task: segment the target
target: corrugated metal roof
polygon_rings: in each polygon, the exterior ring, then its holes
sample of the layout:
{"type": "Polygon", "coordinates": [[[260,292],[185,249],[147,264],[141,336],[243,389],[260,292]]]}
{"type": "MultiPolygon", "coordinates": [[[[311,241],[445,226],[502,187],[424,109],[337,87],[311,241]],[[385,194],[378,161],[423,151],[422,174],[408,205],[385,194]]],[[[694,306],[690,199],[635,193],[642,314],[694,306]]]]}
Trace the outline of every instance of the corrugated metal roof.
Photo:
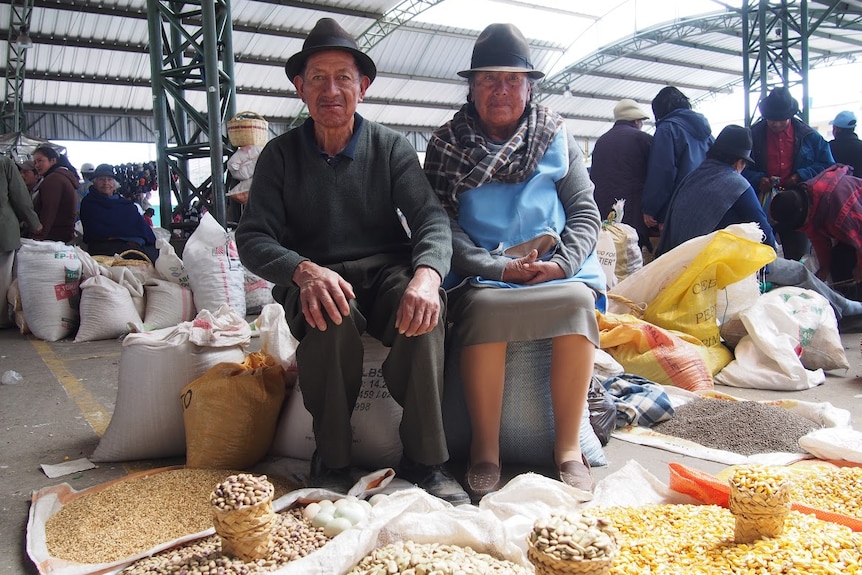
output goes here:
{"type": "MultiPolygon", "coordinates": [[[[695,102],[743,81],[741,18],[691,18],[692,10],[732,13],[741,2],[626,0],[609,6],[601,2],[490,0],[448,0],[428,9],[373,44],[369,51],[380,72],[359,111],[367,117],[404,131],[430,131],[449,119],[465,100],[467,84],[455,74],[468,66],[477,33],[489,22],[510,17],[529,37],[535,66],[550,73],[538,89],[541,100],[565,116],[571,132],[588,142],[610,128],[613,104],[626,96],[648,106],[651,99],[665,85],[677,85],[695,102]],[[653,23],[634,34],[640,22],[653,23]],[[663,11],[666,21],[657,20],[663,11]]],[[[80,120],[88,114],[100,120],[80,121],[79,139],[115,139],[121,126],[127,137],[142,137],[141,123],[116,122],[117,118],[153,113],[146,0],[35,0],[30,31],[35,46],[27,51],[23,101],[32,134],[53,139],[72,139],[74,129],[62,128],[64,121],[44,122],[44,114],[56,113],[80,120]]],[[[320,17],[330,16],[358,37],[388,12],[422,3],[393,0],[316,1],[232,0],[231,4],[237,110],[254,110],[270,120],[272,126],[286,126],[304,109],[282,67],[288,57],[301,49],[304,37],[320,17]]],[[[856,56],[862,49],[859,1],[854,0],[825,20],[810,41],[812,62],[828,62],[856,56]]],[[[0,24],[10,40],[11,2],[21,0],[0,0],[0,24]]],[[[207,104],[203,93],[191,91],[185,97],[201,111],[207,104]]],[[[808,9],[813,12],[836,3],[811,1],[808,9]]],[[[4,43],[0,52],[8,57],[8,45],[4,43]]]]}

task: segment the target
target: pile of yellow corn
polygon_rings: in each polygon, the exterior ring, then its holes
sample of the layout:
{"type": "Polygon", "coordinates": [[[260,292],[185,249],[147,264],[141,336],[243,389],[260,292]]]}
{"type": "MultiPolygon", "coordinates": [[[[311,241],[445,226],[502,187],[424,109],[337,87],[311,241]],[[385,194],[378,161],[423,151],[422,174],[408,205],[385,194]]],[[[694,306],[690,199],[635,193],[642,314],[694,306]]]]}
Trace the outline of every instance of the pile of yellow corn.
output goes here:
{"type": "Polygon", "coordinates": [[[760,539],[748,544],[734,544],[735,518],[728,509],[711,505],[650,505],[641,507],[615,507],[590,510],[610,520],[617,530],[618,552],[610,572],[615,575],[641,575],[645,573],[660,573],[664,575],[763,575],[779,573],[791,575],[862,575],[862,533],[855,533],[845,526],[822,521],[813,516],[792,511],[787,515],[782,536],[760,539]]]}

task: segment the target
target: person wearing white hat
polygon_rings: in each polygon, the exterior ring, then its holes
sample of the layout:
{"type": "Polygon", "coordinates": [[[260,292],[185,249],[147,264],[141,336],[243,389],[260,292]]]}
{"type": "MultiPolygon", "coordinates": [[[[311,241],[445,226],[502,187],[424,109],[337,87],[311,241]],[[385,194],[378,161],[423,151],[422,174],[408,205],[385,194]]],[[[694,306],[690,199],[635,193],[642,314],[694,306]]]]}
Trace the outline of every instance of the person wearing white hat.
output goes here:
{"type": "Polygon", "coordinates": [[[81,167],[81,181],[77,190],[78,202],[78,213],[80,216],[80,205],[83,198],[89,193],[93,183],[95,167],[92,163],[84,163],[81,167]]]}
{"type": "Polygon", "coordinates": [[[653,136],[643,131],[644,123],[649,117],[633,99],[622,99],[613,107],[614,126],[597,140],[593,148],[590,178],[595,185],[594,195],[601,217],[607,217],[615,201],[619,199],[625,200],[622,222],[632,226],[637,230],[640,245],[650,250],[649,229],[643,219],[642,202],[643,188],[647,173],[647,167],[653,136]]]}

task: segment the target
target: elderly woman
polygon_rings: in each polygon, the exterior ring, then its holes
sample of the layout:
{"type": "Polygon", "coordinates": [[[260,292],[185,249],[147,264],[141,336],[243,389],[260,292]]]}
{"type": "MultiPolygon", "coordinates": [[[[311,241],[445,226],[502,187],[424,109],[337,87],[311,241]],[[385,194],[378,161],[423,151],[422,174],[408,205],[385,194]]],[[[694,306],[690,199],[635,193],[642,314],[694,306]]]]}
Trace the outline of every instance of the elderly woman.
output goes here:
{"type": "Polygon", "coordinates": [[[113,165],[101,164],[95,170],[91,190],[81,201],[80,217],[83,228],[83,238],[90,255],[113,255],[129,250],[139,251],[147,255],[151,261],[155,261],[159,253],[155,246],[156,239],[154,233],[134,203],[118,194],[119,183],[115,178],[113,165]]]}
{"type": "Polygon", "coordinates": [[[33,200],[34,207],[42,224],[43,228],[41,232],[32,234],[34,239],[70,242],[75,238],[75,226],[77,211],[77,197],[76,192],[79,181],[78,173],[64,154],[60,154],[56,149],[46,145],[36,148],[33,154],[33,162],[39,174],[43,179],[33,200]]]}
{"type": "Polygon", "coordinates": [[[532,101],[533,82],[545,76],[531,65],[529,46],[520,31],[511,24],[491,24],[481,33],[474,47],[470,69],[458,73],[470,81],[467,102],[452,120],[434,132],[427,150],[425,172],[450,215],[454,248],[452,271],[446,285],[451,287],[449,316],[461,342],[461,373],[472,432],[466,487],[474,499],[500,488],[500,434],[507,342],[552,339],[550,381],[555,433],[554,457],[561,482],[587,491],[594,487],[590,470],[580,448],[579,431],[599,338],[595,309],[598,300],[604,302],[605,279],[594,253],[601,224],[582,154],[560,116],[532,101]]]}

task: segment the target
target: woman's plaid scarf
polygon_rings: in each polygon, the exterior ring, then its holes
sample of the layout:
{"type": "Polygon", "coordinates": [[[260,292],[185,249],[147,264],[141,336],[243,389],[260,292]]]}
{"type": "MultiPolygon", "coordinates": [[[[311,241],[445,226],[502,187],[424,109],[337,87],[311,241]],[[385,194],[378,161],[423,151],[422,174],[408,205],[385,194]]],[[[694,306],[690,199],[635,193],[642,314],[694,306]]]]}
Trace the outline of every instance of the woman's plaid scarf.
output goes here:
{"type": "Polygon", "coordinates": [[[514,135],[498,149],[494,150],[479,130],[473,104],[465,104],[455,115],[452,120],[434,132],[429,142],[429,151],[425,166],[426,175],[446,208],[457,212],[458,194],[489,182],[515,183],[524,181],[532,175],[563,123],[562,117],[543,106],[537,105],[530,106],[514,135]]]}

